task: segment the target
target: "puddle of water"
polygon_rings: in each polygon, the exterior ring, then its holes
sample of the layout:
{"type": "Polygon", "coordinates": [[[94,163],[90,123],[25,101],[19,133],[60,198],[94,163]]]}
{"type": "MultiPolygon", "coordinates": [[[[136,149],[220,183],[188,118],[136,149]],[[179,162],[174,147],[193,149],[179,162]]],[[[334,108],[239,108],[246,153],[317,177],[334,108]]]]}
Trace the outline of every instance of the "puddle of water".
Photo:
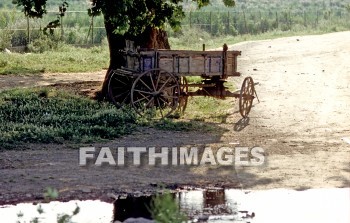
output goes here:
{"type": "Polygon", "coordinates": [[[151,219],[151,213],[149,212],[149,208],[151,204],[151,202],[153,198],[152,196],[140,196],[138,197],[128,196],[124,198],[116,200],[113,204],[114,208],[113,217],[114,215],[114,221],[123,221],[127,219],[132,217],[134,218],[141,217],[149,219],[151,219]]]}
{"type": "Polygon", "coordinates": [[[287,223],[308,223],[312,222],[323,223],[350,223],[350,188],[338,188],[336,189],[313,189],[302,191],[298,191],[283,189],[279,189],[255,191],[246,191],[231,189],[225,190],[223,195],[221,195],[219,201],[215,200],[214,209],[207,208],[211,206],[210,201],[208,202],[200,191],[195,191],[183,192],[182,198],[179,205],[190,213],[195,213],[194,217],[202,215],[209,215],[210,216],[207,222],[230,222],[273,223],[278,223],[282,222],[287,223]],[[224,215],[225,217],[218,215],[224,215]]]}
{"type": "MultiPolygon", "coordinates": [[[[213,189],[186,191],[180,191],[174,194],[174,198],[179,204],[181,209],[186,212],[193,222],[201,221],[215,223],[235,222],[246,223],[275,223],[296,223],[309,223],[313,222],[322,223],[350,223],[350,188],[337,188],[335,189],[313,189],[302,191],[298,191],[282,189],[246,191],[231,189],[213,189]]],[[[56,222],[56,216],[60,213],[71,213],[75,208],[77,202],[81,211],[78,215],[73,217],[72,221],[85,223],[92,222],[111,222],[112,219],[122,221],[130,217],[141,217],[150,218],[150,214],[146,206],[149,206],[152,197],[148,196],[134,197],[129,196],[124,199],[120,199],[112,204],[99,201],[72,201],[64,203],[58,202],[52,202],[48,204],[41,204],[45,212],[43,222],[56,222]]],[[[17,213],[21,212],[25,214],[22,219],[28,222],[34,217],[38,217],[37,206],[30,204],[20,204],[15,206],[4,206],[0,208],[1,222],[14,222],[18,220],[17,213]]]]}
{"type": "Polygon", "coordinates": [[[39,217],[40,222],[51,223],[57,223],[57,216],[60,214],[71,214],[75,210],[77,203],[80,208],[79,214],[73,217],[72,220],[73,222],[82,223],[93,223],[104,222],[109,223],[113,218],[113,206],[112,204],[95,200],[94,201],[90,200],[84,201],[73,200],[68,202],[55,202],[45,203],[41,204],[42,209],[44,210],[44,214],[39,215],[37,209],[39,205],[34,205],[30,203],[23,203],[15,205],[10,205],[0,206],[0,222],[5,223],[14,223],[18,221],[23,222],[30,222],[34,217],[39,217]],[[20,218],[16,215],[21,212],[24,216],[20,218]]]}
{"type": "Polygon", "coordinates": [[[293,223],[297,222],[302,223],[318,222],[319,223],[350,223],[350,188],[337,189],[313,189],[302,191],[297,191],[281,189],[268,190],[264,191],[252,191],[248,193],[235,190],[227,190],[226,193],[227,203],[237,202],[237,206],[239,210],[253,211],[255,213],[255,217],[249,221],[252,223],[260,223],[267,222],[272,223],[276,222],[293,223]]]}

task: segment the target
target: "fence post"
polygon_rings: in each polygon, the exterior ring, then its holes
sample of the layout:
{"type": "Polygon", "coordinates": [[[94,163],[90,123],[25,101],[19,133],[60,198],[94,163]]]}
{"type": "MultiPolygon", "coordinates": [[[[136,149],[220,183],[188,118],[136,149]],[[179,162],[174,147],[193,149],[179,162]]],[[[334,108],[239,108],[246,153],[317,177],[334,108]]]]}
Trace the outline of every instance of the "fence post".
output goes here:
{"type": "Polygon", "coordinates": [[[29,16],[27,16],[27,44],[30,44],[30,27],[29,20],[29,16]]]}
{"type": "Polygon", "coordinates": [[[212,12],[210,11],[209,21],[210,29],[210,34],[212,35],[213,34],[212,31],[212,12]]]}
{"type": "Polygon", "coordinates": [[[192,27],[191,19],[192,15],[192,11],[190,11],[189,16],[189,23],[191,29],[192,27]]]}
{"type": "Polygon", "coordinates": [[[91,43],[93,46],[94,42],[94,17],[92,14],[91,21],[91,43]]]}
{"type": "Polygon", "coordinates": [[[288,12],[289,18],[289,24],[290,30],[292,28],[292,24],[291,11],[288,12]]]}
{"type": "Polygon", "coordinates": [[[279,25],[278,12],[276,11],[275,15],[276,13],[276,29],[278,29],[279,25]]]}
{"type": "Polygon", "coordinates": [[[307,26],[306,15],[305,10],[303,10],[304,26],[306,27],[307,26]]]}
{"type": "Polygon", "coordinates": [[[260,9],[259,11],[259,21],[263,20],[262,19],[262,15],[260,9]]]}
{"type": "Polygon", "coordinates": [[[63,20],[63,16],[60,16],[60,22],[61,34],[61,38],[60,38],[62,42],[64,38],[63,20]]]}
{"type": "Polygon", "coordinates": [[[242,11],[243,13],[244,25],[245,29],[244,33],[245,32],[246,35],[247,33],[247,23],[245,13],[245,11],[242,11]]]}
{"type": "Polygon", "coordinates": [[[230,32],[230,13],[228,10],[227,19],[227,23],[226,34],[229,34],[230,32]]]}

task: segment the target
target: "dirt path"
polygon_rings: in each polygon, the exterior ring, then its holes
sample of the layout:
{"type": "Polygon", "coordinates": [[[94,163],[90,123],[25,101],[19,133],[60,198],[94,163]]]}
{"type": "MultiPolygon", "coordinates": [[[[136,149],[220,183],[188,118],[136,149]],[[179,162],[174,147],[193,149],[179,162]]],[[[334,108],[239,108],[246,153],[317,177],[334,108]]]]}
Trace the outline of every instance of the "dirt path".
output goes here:
{"type": "MultiPolygon", "coordinates": [[[[239,60],[239,69],[244,76],[232,80],[239,86],[243,78],[250,75],[259,84],[256,88],[261,102],[254,104],[248,124],[242,122],[235,106],[225,123],[218,126],[222,131],[210,134],[178,132],[169,132],[142,128],[134,134],[108,143],[93,145],[98,148],[104,146],[114,148],[118,146],[193,146],[218,148],[222,146],[234,147],[238,143],[242,146],[258,146],[264,148],[267,161],[263,167],[227,168],[215,166],[155,167],[144,166],[140,167],[97,167],[93,166],[78,167],[78,151],[63,145],[31,145],[35,150],[0,152],[0,204],[42,198],[42,192],[48,185],[59,189],[63,198],[105,198],[107,193],[146,191],[154,190],[154,183],[172,185],[222,186],[255,189],[280,188],[291,188],[301,190],[309,188],[330,187],[350,187],[350,143],[350,109],[350,31],[316,36],[293,37],[271,40],[242,43],[229,47],[243,52],[239,60]]],[[[16,86],[26,83],[27,77],[22,78],[2,76],[0,80],[0,89],[16,86]]],[[[38,80],[47,84],[61,80],[60,74],[54,78],[49,75],[38,80]]],[[[89,76],[90,81],[103,80],[104,72],[89,76]]],[[[82,82],[81,76],[75,75],[82,82]]],[[[30,84],[41,84],[35,81],[30,84]]]]}
{"type": "MultiPolygon", "coordinates": [[[[276,137],[268,140],[277,142],[266,149],[273,154],[268,157],[269,162],[266,170],[251,169],[246,172],[270,179],[279,179],[277,183],[267,185],[267,187],[289,187],[296,188],[325,187],[350,187],[350,145],[344,141],[350,137],[350,65],[349,61],[350,55],[350,32],[342,32],[316,36],[294,37],[263,41],[244,43],[234,46],[235,49],[242,50],[243,54],[239,62],[242,72],[251,75],[259,84],[258,89],[261,103],[256,105],[251,115],[253,125],[249,127],[259,129],[254,131],[274,130],[276,137]],[[280,133],[283,137],[278,137],[280,133]]],[[[243,175],[242,180],[249,182],[243,175]]]]}
{"type": "Polygon", "coordinates": [[[90,73],[73,73],[75,74],[67,73],[45,73],[38,75],[25,75],[21,76],[17,75],[0,75],[0,91],[13,88],[20,87],[46,86],[56,84],[65,84],[75,82],[88,82],[103,81],[106,72],[104,69],[103,71],[90,73]]]}

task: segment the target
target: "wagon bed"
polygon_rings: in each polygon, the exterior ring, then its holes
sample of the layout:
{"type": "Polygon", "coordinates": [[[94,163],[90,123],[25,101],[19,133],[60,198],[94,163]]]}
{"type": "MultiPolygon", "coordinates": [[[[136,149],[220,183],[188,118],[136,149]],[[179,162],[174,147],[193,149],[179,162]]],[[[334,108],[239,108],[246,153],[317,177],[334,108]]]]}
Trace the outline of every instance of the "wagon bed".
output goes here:
{"type": "Polygon", "coordinates": [[[237,57],[242,53],[239,51],[200,51],[178,50],[142,50],[138,53],[130,51],[122,51],[122,53],[126,59],[126,66],[122,68],[129,69],[137,73],[146,71],[152,69],[158,68],[168,72],[182,76],[200,76],[204,77],[221,76],[221,78],[226,78],[229,76],[240,76],[240,74],[237,70],[237,57]]]}

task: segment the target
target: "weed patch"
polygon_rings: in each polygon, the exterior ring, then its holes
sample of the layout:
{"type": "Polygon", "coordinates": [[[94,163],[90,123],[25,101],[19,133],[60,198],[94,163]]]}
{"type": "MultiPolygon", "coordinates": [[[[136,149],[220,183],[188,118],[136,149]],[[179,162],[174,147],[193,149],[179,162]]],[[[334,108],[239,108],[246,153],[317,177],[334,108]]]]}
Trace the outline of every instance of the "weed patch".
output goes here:
{"type": "Polygon", "coordinates": [[[130,133],[134,129],[136,122],[136,114],[131,110],[126,108],[117,110],[114,106],[108,103],[97,102],[83,97],[62,92],[46,88],[38,89],[19,89],[2,92],[0,94],[0,118],[2,121],[0,128],[0,147],[6,147],[26,143],[61,143],[65,141],[82,142],[90,142],[98,140],[111,139],[130,133]]]}

